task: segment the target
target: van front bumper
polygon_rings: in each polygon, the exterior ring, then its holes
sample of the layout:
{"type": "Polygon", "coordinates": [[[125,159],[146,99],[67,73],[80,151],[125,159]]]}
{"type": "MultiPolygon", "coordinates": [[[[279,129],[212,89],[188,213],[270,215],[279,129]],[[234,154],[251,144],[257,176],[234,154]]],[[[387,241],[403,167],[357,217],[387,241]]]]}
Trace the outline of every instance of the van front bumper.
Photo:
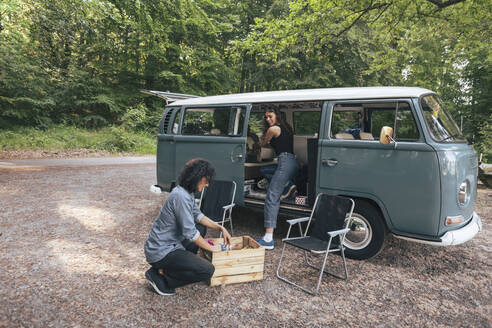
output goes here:
{"type": "Polygon", "coordinates": [[[445,246],[456,245],[464,243],[472,239],[478,232],[482,231],[482,223],[479,215],[475,212],[473,212],[472,218],[470,222],[466,225],[456,230],[452,230],[445,233],[441,238],[441,246],[445,246]]]}
{"type": "Polygon", "coordinates": [[[439,238],[441,241],[432,241],[406,237],[405,236],[393,235],[398,238],[411,241],[419,243],[427,244],[437,246],[447,246],[458,245],[466,242],[472,239],[478,232],[482,231],[482,223],[479,215],[475,212],[473,212],[472,219],[464,226],[458,229],[449,231],[439,238]]]}

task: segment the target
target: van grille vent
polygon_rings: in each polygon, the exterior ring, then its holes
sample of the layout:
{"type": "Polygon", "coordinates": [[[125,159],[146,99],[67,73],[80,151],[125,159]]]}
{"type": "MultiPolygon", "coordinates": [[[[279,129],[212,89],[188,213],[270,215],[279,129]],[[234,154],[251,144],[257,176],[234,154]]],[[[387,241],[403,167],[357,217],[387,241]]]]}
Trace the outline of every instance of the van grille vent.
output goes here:
{"type": "Polygon", "coordinates": [[[473,168],[473,169],[478,167],[478,160],[476,156],[471,156],[469,159],[471,168],[473,168]]]}
{"type": "Polygon", "coordinates": [[[171,117],[173,110],[171,109],[165,113],[163,120],[163,133],[166,134],[168,133],[168,129],[170,122],[171,117]]]}

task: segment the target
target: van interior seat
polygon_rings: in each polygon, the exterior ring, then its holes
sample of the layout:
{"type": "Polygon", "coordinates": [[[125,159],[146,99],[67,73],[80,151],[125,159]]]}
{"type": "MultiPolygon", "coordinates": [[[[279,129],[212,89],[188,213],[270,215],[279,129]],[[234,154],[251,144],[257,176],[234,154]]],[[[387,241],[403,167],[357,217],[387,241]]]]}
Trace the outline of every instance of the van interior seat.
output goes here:
{"type": "Polygon", "coordinates": [[[360,132],[360,139],[363,140],[375,140],[372,134],[368,132],[360,132]]]}
{"type": "Polygon", "coordinates": [[[342,139],[353,140],[355,139],[353,135],[349,133],[337,133],[336,135],[335,133],[335,138],[338,139],[342,139]]]}
{"type": "Polygon", "coordinates": [[[299,164],[304,164],[304,165],[308,163],[307,139],[313,138],[313,136],[303,135],[294,135],[293,142],[293,149],[299,164]]]}
{"type": "Polygon", "coordinates": [[[275,157],[275,150],[274,152],[273,148],[267,147],[261,147],[261,160],[264,161],[270,161],[274,159],[275,157]]]}

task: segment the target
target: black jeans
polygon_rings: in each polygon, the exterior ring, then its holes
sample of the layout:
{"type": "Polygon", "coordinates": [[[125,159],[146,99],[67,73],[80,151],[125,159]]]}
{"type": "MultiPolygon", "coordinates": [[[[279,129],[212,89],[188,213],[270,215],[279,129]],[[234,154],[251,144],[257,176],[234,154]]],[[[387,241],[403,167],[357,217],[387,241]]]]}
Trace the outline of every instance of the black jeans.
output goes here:
{"type": "MultiPolygon", "coordinates": [[[[198,248],[191,240],[183,241],[183,245],[187,250],[176,250],[168,254],[161,260],[151,264],[154,269],[163,269],[163,276],[168,286],[173,289],[179,287],[192,283],[210,279],[215,270],[214,266],[208,261],[196,255],[198,248]]],[[[197,229],[201,232],[206,231],[206,227],[197,225],[197,229]]]]}

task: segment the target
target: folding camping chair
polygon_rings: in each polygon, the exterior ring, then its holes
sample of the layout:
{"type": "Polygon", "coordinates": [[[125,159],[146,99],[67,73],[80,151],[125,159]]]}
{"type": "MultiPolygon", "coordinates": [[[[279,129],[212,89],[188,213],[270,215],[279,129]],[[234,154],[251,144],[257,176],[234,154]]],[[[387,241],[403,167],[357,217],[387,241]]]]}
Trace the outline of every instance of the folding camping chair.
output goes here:
{"type": "Polygon", "coordinates": [[[284,244],[277,270],[277,277],[282,280],[299,288],[308,293],[313,295],[317,293],[322,279],[323,273],[342,279],[348,278],[343,242],[346,234],[350,230],[349,225],[355,205],[354,199],[338,196],[333,196],[320,193],[316,198],[314,206],[310,216],[296,219],[287,220],[290,226],[287,233],[287,237],[282,240],[284,244]],[[301,286],[285,278],[280,275],[280,269],[287,244],[304,250],[305,260],[308,265],[320,271],[318,282],[314,291],[301,286]],[[336,275],[325,270],[328,253],[341,252],[344,268],[345,276],[343,277],[336,275]],[[290,232],[293,225],[308,221],[304,234],[299,237],[289,238],[290,232]],[[311,263],[308,256],[308,252],[315,254],[325,254],[322,266],[319,268],[311,263]],[[308,236],[309,228],[314,218],[314,222],[310,236],[308,236]]]}
{"type": "Polygon", "coordinates": [[[202,191],[200,200],[199,202],[202,213],[214,221],[224,226],[224,222],[230,222],[231,234],[233,234],[232,217],[232,208],[235,206],[234,199],[236,191],[236,183],[232,181],[213,180],[211,184],[202,191]]]}

